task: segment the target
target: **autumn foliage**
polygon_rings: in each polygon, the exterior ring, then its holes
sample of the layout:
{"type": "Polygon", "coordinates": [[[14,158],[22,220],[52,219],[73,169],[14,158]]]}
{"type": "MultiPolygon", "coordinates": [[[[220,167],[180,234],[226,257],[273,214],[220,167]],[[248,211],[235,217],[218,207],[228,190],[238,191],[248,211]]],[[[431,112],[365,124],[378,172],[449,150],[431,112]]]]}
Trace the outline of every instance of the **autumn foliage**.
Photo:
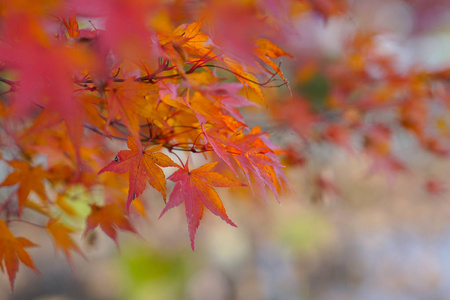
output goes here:
{"type": "MultiPolygon", "coordinates": [[[[46,230],[53,240],[55,249],[62,252],[70,262],[73,254],[84,255],[75,238],[77,232],[86,236],[98,227],[117,243],[118,230],[137,233],[132,221],[148,215],[148,201],[165,201],[165,206],[159,217],[184,202],[191,248],[205,208],[232,226],[236,226],[227,214],[216,188],[243,187],[251,194],[266,197],[269,190],[276,200],[287,183],[283,165],[304,164],[311,143],[328,143],[352,151],[363,151],[373,159],[375,169],[392,174],[407,168],[393,149],[394,134],[399,130],[412,136],[425,150],[445,157],[450,152],[440,137],[450,133],[446,121],[429,107],[431,97],[437,106],[447,109],[446,88],[432,89],[432,84],[446,80],[449,72],[412,68],[407,73],[396,70],[395,56],[377,51],[376,32],[355,32],[343,41],[346,51],[332,60],[300,51],[294,53],[283,46],[296,50],[294,40],[300,37],[292,29],[293,20],[312,17],[325,24],[335,16],[345,16],[351,9],[345,1],[207,1],[198,7],[188,1],[121,1],[47,0],[43,1],[3,1],[0,5],[0,123],[0,154],[7,172],[1,184],[0,213],[0,267],[8,274],[12,289],[20,262],[38,272],[27,250],[39,243],[30,237],[16,237],[11,230],[20,222],[46,230]],[[295,142],[287,141],[278,146],[269,139],[268,123],[284,132],[295,132],[295,142]],[[83,202],[91,211],[84,216],[73,207],[75,202],[83,202]],[[154,188],[160,195],[160,199],[145,199],[143,192],[154,188]],[[320,80],[326,83],[318,94],[309,88],[320,80]],[[251,114],[267,116],[251,124],[247,120],[251,114]],[[282,70],[289,64],[292,75],[289,82],[282,70]],[[387,113],[385,118],[372,117],[376,112],[387,113]],[[281,90],[277,100],[273,97],[274,89],[281,90]]],[[[336,190],[332,183],[318,177],[319,188],[336,190]]]]}

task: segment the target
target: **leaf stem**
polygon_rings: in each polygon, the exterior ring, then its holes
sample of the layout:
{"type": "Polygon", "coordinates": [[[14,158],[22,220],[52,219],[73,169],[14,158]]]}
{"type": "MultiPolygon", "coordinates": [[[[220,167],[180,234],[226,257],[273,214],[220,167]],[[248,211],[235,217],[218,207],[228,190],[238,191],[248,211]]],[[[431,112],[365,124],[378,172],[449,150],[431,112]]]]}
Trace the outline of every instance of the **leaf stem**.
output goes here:
{"type": "Polygon", "coordinates": [[[7,78],[0,77],[0,82],[6,83],[7,84],[11,86],[12,87],[13,87],[18,83],[11,80],[5,79],[7,78]]]}

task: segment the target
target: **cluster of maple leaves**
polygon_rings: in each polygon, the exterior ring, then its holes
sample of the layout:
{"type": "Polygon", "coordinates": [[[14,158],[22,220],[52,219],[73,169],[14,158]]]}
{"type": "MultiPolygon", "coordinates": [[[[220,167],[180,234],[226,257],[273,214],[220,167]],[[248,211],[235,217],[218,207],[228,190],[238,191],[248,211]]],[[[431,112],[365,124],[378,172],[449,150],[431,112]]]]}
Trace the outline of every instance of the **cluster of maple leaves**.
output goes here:
{"type": "Polygon", "coordinates": [[[91,210],[85,218],[85,236],[98,226],[117,243],[117,229],[136,232],[131,219],[132,213],[146,215],[144,202],[140,198],[148,184],[160,193],[166,205],[161,215],[184,202],[192,250],[196,231],[205,207],[231,225],[236,226],[229,218],[215,187],[251,186],[254,191],[264,195],[266,186],[278,197],[278,191],[285,180],[277,154],[278,150],[259,127],[249,128],[238,108],[266,103],[260,87],[271,84],[278,73],[284,85],[286,81],[279,67],[271,59],[290,55],[251,28],[234,38],[221,41],[223,16],[240,13],[247,24],[265,23],[250,4],[221,5],[219,0],[205,15],[194,22],[177,25],[177,4],[167,4],[163,1],[10,1],[1,4],[0,80],[3,84],[0,103],[2,160],[9,172],[1,184],[2,190],[0,232],[0,267],[8,274],[12,289],[20,262],[37,271],[26,249],[37,245],[27,237],[16,237],[10,230],[15,223],[20,222],[43,229],[53,238],[55,249],[60,249],[70,262],[73,251],[83,255],[73,236],[78,229],[70,225],[72,220],[82,218],[72,204],[78,201],[86,201],[91,210]],[[213,161],[192,169],[194,154],[213,161]],[[232,171],[229,176],[212,171],[219,162],[232,171]],[[175,183],[168,196],[165,167],[174,171],[167,179],[175,183]],[[119,141],[124,149],[115,154],[111,141],[119,141]],[[201,31],[206,22],[216,37],[201,31]],[[260,83],[259,79],[264,73],[266,82],[260,83]],[[90,196],[87,200],[76,193],[90,196]],[[94,196],[101,189],[101,197],[94,196]]]}
{"type": "MultiPolygon", "coordinates": [[[[393,149],[394,134],[399,128],[412,135],[425,150],[446,157],[450,152],[443,139],[450,131],[442,114],[436,114],[429,101],[446,109],[447,86],[437,89],[434,84],[448,80],[448,71],[430,71],[418,68],[403,72],[397,71],[395,57],[377,52],[375,32],[356,32],[345,41],[345,52],[335,59],[303,53],[292,41],[302,36],[293,25],[297,19],[314,17],[325,23],[333,16],[344,15],[351,9],[345,0],[272,0],[230,1],[210,0],[194,6],[190,1],[47,0],[31,1],[3,1],[0,5],[0,157],[3,169],[8,171],[0,185],[0,268],[8,274],[12,290],[20,262],[38,272],[26,248],[36,246],[38,241],[14,235],[14,224],[21,223],[43,229],[53,238],[55,249],[62,251],[70,262],[73,252],[84,255],[73,236],[83,231],[85,238],[98,226],[116,243],[118,230],[136,233],[132,219],[146,215],[148,201],[141,195],[150,187],[160,193],[165,206],[160,216],[184,202],[191,246],[194,250],[194,238],[205,208],[232,226],[236,226],[229,218],[215,188],[247,186],[253,194],[265,197],[269,189],[276,198],[286,181],[278,155],[286,155],[283,164],[305,163],[309,144],[324,142],[368,154],[374,161],[377,168],[392,173],[406,168],[393,149]],[[300,145],[287,142],[283,150],[269,140],[269,134],[260,128],[248,126],[243,109],[260,105],[287,133],[292,129],[301,140],[300,145]],[[295,73],[289,85],[278,61],[280,57],[294,58],[276,44],[285,37],[290,42],[297,60],[290,60],[295,73]],[[266,88],[285,86],[285,96],[277,102],[267,97],[266,88]],[[306,87],[319,81],[326,83],[320,96],[308,94],[306,87]],[[90,208],[85,215],[76,209],[76,204],[81,202],[90,208]]],[[[332,182],[318,177],[320,188],[337,191],[332,182]]],[[[439,184],[430,181],[430,189],[439,189],[439,184]]]]}

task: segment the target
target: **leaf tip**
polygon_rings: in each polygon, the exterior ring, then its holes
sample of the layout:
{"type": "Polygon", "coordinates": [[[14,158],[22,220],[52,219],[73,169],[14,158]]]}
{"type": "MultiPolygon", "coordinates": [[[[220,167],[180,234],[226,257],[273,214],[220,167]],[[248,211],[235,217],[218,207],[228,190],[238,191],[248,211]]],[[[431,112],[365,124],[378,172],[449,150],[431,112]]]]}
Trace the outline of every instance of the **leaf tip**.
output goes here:
{"type": "Polygon", "coordinates": [[[195,251],[195,233],[192,234],[194,235],[190,235],[190,243],[192,251],[195,251]]]}

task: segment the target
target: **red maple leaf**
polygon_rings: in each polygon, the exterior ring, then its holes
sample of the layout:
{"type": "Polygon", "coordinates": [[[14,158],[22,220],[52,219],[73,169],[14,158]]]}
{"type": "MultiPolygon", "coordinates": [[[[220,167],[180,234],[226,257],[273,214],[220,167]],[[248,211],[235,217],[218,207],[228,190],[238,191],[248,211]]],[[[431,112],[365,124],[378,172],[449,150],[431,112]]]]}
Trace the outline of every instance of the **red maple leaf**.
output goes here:
{"type": "Polygon", "coordinates": [[[232,154],[232,156],[238,164],[244,173],[251,187],[253,192],[252,179],[253,178],[262,197],[266,199],[265,186],[269,187],[279,202],[277,189],[281,189],[282,183],[287,181],[282,170],[283,167],[276,156],[274,151],[276,147],[260,129],[259,127],[255,127],[249,134],[236,134],[230,138],[227,148],[228,153],[232,154]]]}
{"type": "Polygon", "coordinates": [[[166,211],[181,204],[183,202],[185,203],[188,226],[192,250],[194,250],[194,244],[195,234],[203,214],[203,205],[214,214],[220,217],[226,222],[232,226],[237,227],[227,216],[225,209],[219,196],[213,187],[245,186],[246,185],[230,179],[216,172],[209,172],[218,162],[209,163],[194,170],[189,170],[188,160],[184,167],[179,169],[168,178],[176,183],[167,203],[160,215],[161,218],[166,211]]]}
{"type": "Polygon", "coordinates": [[[285,181],[281,168],[285,167],[279,163],[277,157],[271,153],[263,153],[266,149],[255,148],[234,157],[242,169],[249,183],[251,183],[251,176],[252,174],[259,189],[263,197],[267,197],[264,192],[264,185],[268,186],[275,196],[278,202],[279,202],[277,187],[281,181],[285,181]]]}
{"type": "Polygon", "coordinates": [[[162,145],[158,145],[148,150],[144,151],[140,150],[134,139],[128,135],[127,144],[130,150],[121,150],[112,162],[98,172],[98,174],[108,171],[122,174],[129,172],[129,190],[126,205],[128,211],[132,201],[143,193],[146,187],[146,179],[150,185],[161,193],[165,202],[166,196],[166,181],[164,173],[160,167],[179,167],[179,165],[172,161],[167,155],[158,152],[162,147],[162,145]]]}

